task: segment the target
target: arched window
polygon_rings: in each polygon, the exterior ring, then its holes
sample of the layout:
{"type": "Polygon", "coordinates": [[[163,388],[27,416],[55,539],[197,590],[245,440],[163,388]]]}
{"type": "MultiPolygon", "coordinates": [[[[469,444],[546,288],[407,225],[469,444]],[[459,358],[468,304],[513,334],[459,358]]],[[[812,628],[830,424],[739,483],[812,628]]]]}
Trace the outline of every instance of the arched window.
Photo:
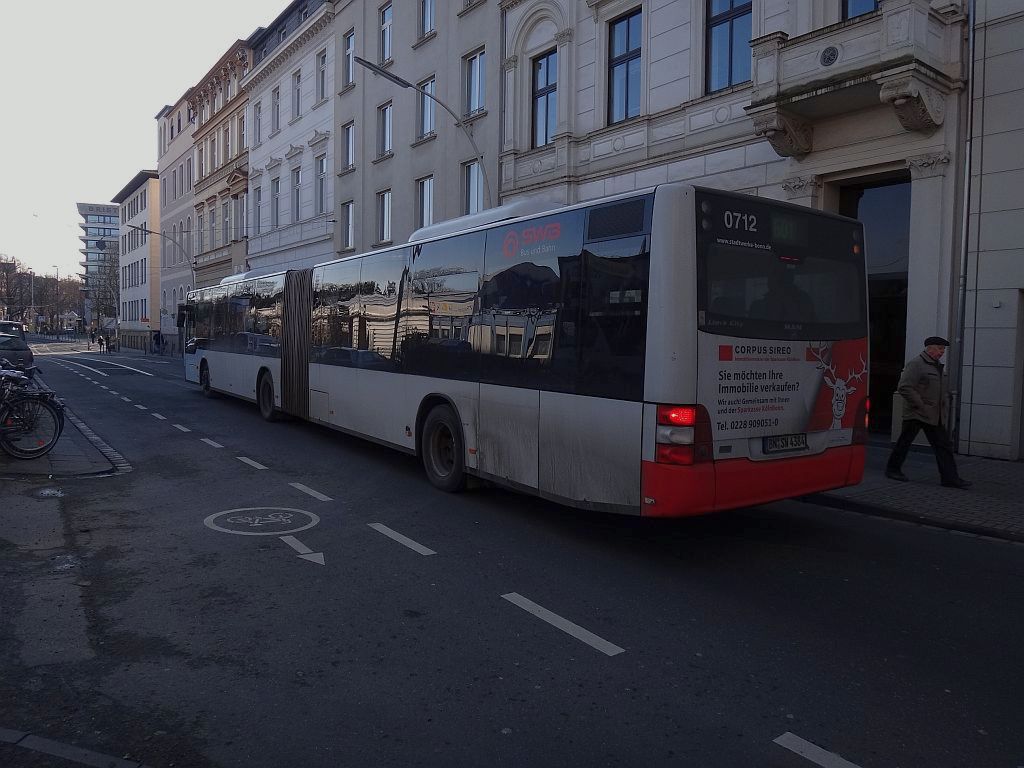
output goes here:
{"type": "Polygon", "coordinates": [[[192,227],[192,221],[191,216],[188,216],[186,220],[187,224],[187,232],[189,236],[185,238],[187,242],[187,252],[190,258],[193,252],[193,243],[191,235],[192,227]]]}
{"type": "Polygon", "coordinates": [[[177,129],[179,133],[181,132],[182,122],[182,115],[180,109],[177,114],[177,129]]]}
{"type": "Polygon", "coordinates": [[[184,222],[180,220],[178,225],[179,231],[179,237],[178,241],[179,246],[176,250],[177,255],[176,258],[176,262],[185,262],[185,255],[184,246],[181,244],[186,240],[184,222]]]}

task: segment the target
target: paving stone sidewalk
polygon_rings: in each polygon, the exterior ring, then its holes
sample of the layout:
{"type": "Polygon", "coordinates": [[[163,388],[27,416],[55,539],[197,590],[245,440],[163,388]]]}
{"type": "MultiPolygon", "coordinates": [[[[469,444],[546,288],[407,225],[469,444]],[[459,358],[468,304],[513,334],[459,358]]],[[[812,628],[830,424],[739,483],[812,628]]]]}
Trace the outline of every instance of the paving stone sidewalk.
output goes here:
{"type": "Polygon", "coordinates": [[[934,455],[929,449],[912,449],[902,469],[911,482],[891,481],[883,475],[890,449],[888,444],[869,445],[867,465],[863,482],[859,485],[809,497],[816,503],[956,530],[1024,542],[1024,463],[969,456],[956,456],[960,476],[973,482],[972,489],[965,490],[941,487],[934,455]]]}
{"type": "Polygon", "coordinates": [[[13,480],[62,478],[105,474],[115,471],[115,464],[80,431],[78,427],[70,418],[66,418],[64,431],[53,450],[41,457],[29,460],[19,460],[0,451],[0,480],[13,480]]]}

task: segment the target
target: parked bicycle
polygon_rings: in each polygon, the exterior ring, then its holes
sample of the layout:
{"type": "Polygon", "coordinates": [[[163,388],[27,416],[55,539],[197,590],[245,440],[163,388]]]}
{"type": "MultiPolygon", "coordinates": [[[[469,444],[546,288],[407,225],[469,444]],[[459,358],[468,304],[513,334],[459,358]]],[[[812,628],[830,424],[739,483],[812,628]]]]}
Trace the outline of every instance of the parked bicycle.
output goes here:
{"type": "Polygon", "coordinates": [[[15,369],[8,359],[2,359],[0,370],[0,449],[12,456],[21,459],[33,459],[44,455],[53,449],[61,436],[64,426],[64,406],[52,391],[35,387],[34,376],[38,369],[34,366],[21,370],[15,369]]]}

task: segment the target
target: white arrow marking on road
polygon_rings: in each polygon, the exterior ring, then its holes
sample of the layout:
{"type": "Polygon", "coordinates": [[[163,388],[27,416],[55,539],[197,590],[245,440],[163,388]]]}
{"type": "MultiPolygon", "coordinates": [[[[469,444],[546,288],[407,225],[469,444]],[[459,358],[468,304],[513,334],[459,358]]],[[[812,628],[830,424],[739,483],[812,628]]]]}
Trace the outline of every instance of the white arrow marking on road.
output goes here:
{"type": "MultiPolygon", "coordinates": [[[[96,359],[85,357],[87,358],[81,358],[93,362],[106,364],[130,370],[149,376],[153,376],[154,374],[138,369],[125,365],[120,364],[107,360],[94,360],[96,359]]],[[[81,367],[87,367],[86,365],[81,367]]]]}
{"type": "Polygon", "coordinates": [[[325,566],[325,562],[323,553],[317,553],[312,550],[297,540],[293,535],[279,536],[279,538],[300,554],[299,557],[308,561],[317,563],[325,566]]]}
{"type": "Polygon", "coordinates": [[[241,456],[235,457],[240,461],[256,469],[261,470],[265,470],[269,468],[247,457],[241,456]]]}
{"type": "Polygon", "coordinates": [[[859,768],[859,767],[837,755],[801,738],[790,732],[786,732],[772,741],[774,743],[787,749],[815,764],[825,768],[859,768]]]}
{"type": "Polygon", "coordinates": [[[436,552],[395,531],[380,523],[372,523],[367,525],[375,530],[420,554],[426,556],[436,554],[436,552]]]}
{"type": "Polygon", "coordinates": [[[73,365],[78,365],[82,367],[92,371],[97,374],[106,377],[110,376],[109,375],[91,367],[83,365],[69,361],[66,361],[73,365]]]}
{"type": "Polygon", "coordinates": [[[610,657],[625,652],[625,649],[611,643],[568,620],[552,612],[515,592],[502,595],[503,598],[549,624],[604,653],[610,657]]]}
{"type": "Polygon", "coordinates": [[[294,482],[289,484],[298,490],[307,494],[321,501],[328,502],[333,500],[332,498],[310,488],[303,484],[294,482]]]}

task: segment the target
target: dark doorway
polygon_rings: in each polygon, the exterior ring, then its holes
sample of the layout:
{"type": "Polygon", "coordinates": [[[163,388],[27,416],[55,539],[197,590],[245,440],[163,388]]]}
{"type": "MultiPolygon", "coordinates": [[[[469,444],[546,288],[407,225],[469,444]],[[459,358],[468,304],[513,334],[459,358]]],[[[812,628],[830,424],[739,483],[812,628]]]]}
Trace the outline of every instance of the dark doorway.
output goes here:
{"type": "Polygon", "coordinates": [[[842,186],[839,195],[839,213],[861,220],[865,228],[865,250],[867,261],[869,295],[871,426],[872,431],[890,433],[892,417],[892,395],[896,388],[904,363],[906,326],[911,188],[909,177],[902,175],[894,178],[842,186]]]}

